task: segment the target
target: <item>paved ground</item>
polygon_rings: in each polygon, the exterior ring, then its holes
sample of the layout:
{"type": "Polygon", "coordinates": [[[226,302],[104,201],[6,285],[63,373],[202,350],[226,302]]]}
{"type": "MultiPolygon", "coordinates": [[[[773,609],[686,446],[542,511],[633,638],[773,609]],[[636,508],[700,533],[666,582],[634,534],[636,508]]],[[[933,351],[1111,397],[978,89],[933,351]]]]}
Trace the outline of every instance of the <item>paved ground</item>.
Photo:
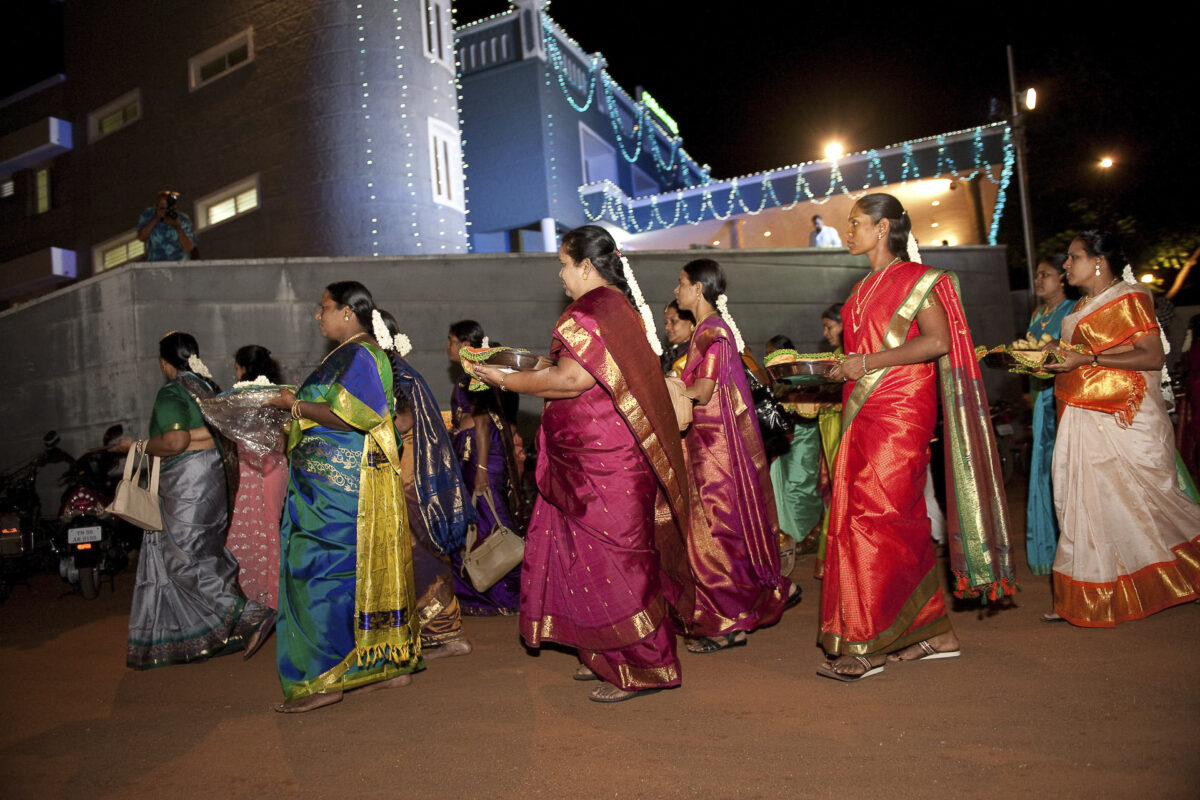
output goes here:
{"type": "Polygon", "coordinates": [[[1199,797],[1200,605],[1189,604],[1113,630],[1083,630],[1036,620],[1049,605],[1049,583],[1025,573],[1017,606],[991,615],[959,610],[952,617],[965,652],[958,660],[889,666],[882,675],[849,686],[815,676],[818,583],[812,579],[810,558],[795,568],[807,598],[776,627],[755,633],[746,648],[704,656],[683,654],[684,687],[611,707],[585,701],[588,685],[569,680],[575,660],[565,652],[529,653],[518,643],[515,618],[468,619],[474,654],[434,663],[407,688],[355,697],[309,715],[283,716],[269,710],[281,698],[269,646],[249,663],[236,656],[138,674],[124,667],[124,641],[133,575],[125,573],[95,601],[58,596],[62,583],[47,575],[0,606],[0,672],[5,678],[0,716],[0,798],[184,798],[835,797],[999,797],[1190,798],[1199,797]]]}

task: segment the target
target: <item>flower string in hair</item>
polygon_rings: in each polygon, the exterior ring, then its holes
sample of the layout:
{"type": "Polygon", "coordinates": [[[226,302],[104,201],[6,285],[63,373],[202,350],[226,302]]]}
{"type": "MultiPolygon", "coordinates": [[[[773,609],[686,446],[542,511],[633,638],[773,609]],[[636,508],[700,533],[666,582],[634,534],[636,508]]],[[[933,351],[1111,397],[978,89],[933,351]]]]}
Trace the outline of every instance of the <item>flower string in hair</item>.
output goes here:
{"type": "Polygon", "coordinates": [[[630,289],[637,310],[643,320],[646,337],[653,352],[661,357],[663,353],[662,345],[657,336],[655,325],[650,309],[646,303],[628,260],[619,250],[614,250],[615,254],[620,258],[623,271],[623,276],[630,289]]]}
{"type": "Polygon", "coordinates": [[[723,319],[730,328],[734,336],[735,343],[739,357],[745,348],[745,344],[743,338],[739,329],[728,310],[728,300],[727,295],[721,294],[717,299],[717,309],[723,319]]]}
{"type": "Polygon", "coordinates": [[[395,336],[391,335],[379,311],[375,308],[372,312],[372,324],[374,337],[380,348],[386,351],[393,350],[403,357],[413,350],[410,338],[399,331],[395,336]]]}
{"type": "Polygon", "coordinates": [[[196,354],[190,354],[187,361],[190,371],[204,378],[211,380],[212,376],[208,369],[196,354]]]}
{"type": "Polygon", "coordinates": [[[1126,264],[1122,274],[1122,278],[1124,282],[1130,285],[1136,285],[1137,281],[1134,275],[1132,268],[1130,264],[1126,264]]]}
{"type": "Polygon", "coordinates": [[[485,348],[490,348],[489,336],[484,335],[481,342],[481,347],[487,349],[485,348]]]}
{"type": "Polygon", "coordinates": [[[917,242],[911,231],[908,235],[906,246],[907,254],[907,259],[911,262],[916,263],[920,263],[920,255],[917,242]]]}

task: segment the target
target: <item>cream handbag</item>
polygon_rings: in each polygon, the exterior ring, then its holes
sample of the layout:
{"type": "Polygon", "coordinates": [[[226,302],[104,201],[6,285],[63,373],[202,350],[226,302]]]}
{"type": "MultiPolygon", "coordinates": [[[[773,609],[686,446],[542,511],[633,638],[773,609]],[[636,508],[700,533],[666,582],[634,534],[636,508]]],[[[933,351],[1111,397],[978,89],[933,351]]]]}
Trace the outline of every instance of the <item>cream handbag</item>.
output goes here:
{"type": "Polygon", "coordinates": [[[145,531],[159,531],[163,528],[158,492],[161,458],[139,454],[132,447],[127,455],[122,478],[118,484],[114,499],[106,510],[145,531]],[[142,488],[141,483],[143,465],[148,457],[151,461],[148,488],[142,488]],[[137,461],[135,469],[135,456],[137,461]]]}
{"type": "Polygon", "coordinates": [[[469,526],[463,552],[463,566],[477,592],[485,592],[523,561],[524,539],[499,521],[489,487],[484,495],[493,517],[498,522],[485,540],[476,549],[477,529],[475,525],[469,526]]]}

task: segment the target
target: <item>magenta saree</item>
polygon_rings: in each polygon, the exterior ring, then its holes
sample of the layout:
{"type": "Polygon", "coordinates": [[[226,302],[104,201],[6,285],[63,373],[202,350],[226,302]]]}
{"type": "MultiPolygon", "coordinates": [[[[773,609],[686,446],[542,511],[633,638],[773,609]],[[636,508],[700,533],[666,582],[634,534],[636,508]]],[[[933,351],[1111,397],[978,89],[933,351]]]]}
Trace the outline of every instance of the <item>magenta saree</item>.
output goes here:
{"type": "Polygon", "coordinates": [[[520,627],[527,644],[537,647],[544,639],[576,647],[582,662],[603,679],[627,691],[679,685],[680,675],[672,616],[688,621],[692,612],[692,598],[682,534],[688,514],[683,459],[677,425],[657,360],[643,335],[641,320],[621,292],[601,287],[572,302],[555,326],[552,356],[576,360],[598,383],[575,398],[546,401],[539,433],[538,496],[528,530],[521,579],[520,627]]]}
{"type": "Polygon", "coordinates": [[[779,525],[766,457],[744,369],[730,330],[716,314],[700,322],[693,336],[682,378],[688,386],[705,377],[717,383],[709,403],[694,407],[692,424],[684,438],[684,448],[694,489],[693,504],[697,510],[688,537],[688,554],[696,586],[696,600],[692,633],[709,637],[776,623],[782,613],[788,583],[781,574],[778,545],[779,525]]]}

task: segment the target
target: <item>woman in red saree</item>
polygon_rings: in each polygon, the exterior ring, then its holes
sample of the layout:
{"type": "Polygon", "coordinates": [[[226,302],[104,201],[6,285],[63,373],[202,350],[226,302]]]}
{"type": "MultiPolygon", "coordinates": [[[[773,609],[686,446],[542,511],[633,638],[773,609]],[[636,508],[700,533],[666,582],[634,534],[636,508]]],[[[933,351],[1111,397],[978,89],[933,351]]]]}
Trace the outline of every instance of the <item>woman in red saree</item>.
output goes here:
{"type": "Polygon", "coordinates": [[[1066,268],[1067,281],[1087,295],[1063,321],[1061,353],[1065,360],[1046,369],[1060,374],[1054,383],[1060,414],[1053,464],[1054,501],[1061,531],[1053,565],[1054,612],[1042,618],[1087,627],[1112,627],[1200,597],[1200,510],[1192,483],[1177,455],[1159,384],[1164,355],[1152,299],[1143,288],[1119,279],[1126,259],[1113,234],[1086,230],[1070,243],[1066,268]]]}
{"type": "Polygon", "coordinates": [[[476,375],[494,386],[547,398],[539,432],[538,495],[527,535],[521,580],[520,627],[525,642],[537,648],[544,639],[575,647],[582,662],[574,679],[605,681],[589,695],[594,702],[616,702],[680,684],[673,615],[690,622],[692,606],[683,534],[689,514],[684,463],[677,422],[657,358],[648,340],[656,331],[631,305],[631,273],[610,235],[599,226],[586,226],[565,234],[559,256],[564,289],[573,300],[555,326],[551,354],[557,364],[542,370],[505,375],[493,367],[475,366],[476,375]]]}
{"type": "Polygon", "coordinates": [[[841,440],[836,459],[822,594],[820,641],[829,658],[818,674],[851,682],[881,672],[890,652],[894,662],[959,656],[959,645],[946,612],[923,494],[937,414],[937,386],[941,382],[945,409],[952,561],[957,595],[997,597],[1014,591],[1003,487],[981,379],[954,277],[900,256],[911,252],[911,223],[901,204],[889,194],[870,194],[860,199],[851,211],[846,242],[852,255],[867,255],[873,272],[857,284],[843,308],[845,360],[831,376],[846,380],[841,440]]]}

